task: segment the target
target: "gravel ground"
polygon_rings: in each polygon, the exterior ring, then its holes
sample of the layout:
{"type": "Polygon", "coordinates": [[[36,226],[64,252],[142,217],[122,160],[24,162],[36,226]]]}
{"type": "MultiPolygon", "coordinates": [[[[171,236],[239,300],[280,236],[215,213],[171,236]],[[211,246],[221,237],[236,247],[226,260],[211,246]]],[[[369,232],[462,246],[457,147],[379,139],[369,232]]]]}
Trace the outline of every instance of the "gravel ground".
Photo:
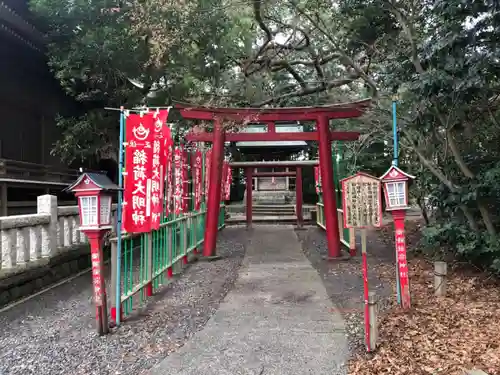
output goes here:
{"type": "MultiPolygon", "coordinates": [[[[336,262],[328,262],[322,259],[327,253],[326,233],[322,229],[315,227],[308,227],[304,230],[300,230],[296,232],[302,244],[303,251],[320,275],[328,294],[333,302],[339,309],[345,320],[346,330],[351,355],[366,350],[364,345],[364,316],[363,285],[360,244],[358,248],[358,255],[348,261],[336,262]]],[[[390,286],[385,284],[378,278],[377,266],[381,265],[394,264],[394,253],[377,238],[376,232],[368,232],[367,237],[368,272],[368,282],[370,291],[375,291],[379,299],[379,306],[382,311],[388,305],[391,295],[390,286]]],[[[359,237],[356,243],[360,243],[359,237]]]]}
{"type": "Polygon", "coordinates": [[[0,375],[15,374],[57,375],[98,374],[141,374],[181,346],[197,331],[201,329],[211,316],[234,283],[243,257],[246,236],[244,228],[226,228],[218,238],[218,254],[224,258],[216,262],[196,262],[189,266],[181,276],[155,294],[147,303],[120,327],[107,336],[98,337],[95,332],[93,307],[91,301],[91,275],[87,274],[28,301],[0,315],[0,375]]]}

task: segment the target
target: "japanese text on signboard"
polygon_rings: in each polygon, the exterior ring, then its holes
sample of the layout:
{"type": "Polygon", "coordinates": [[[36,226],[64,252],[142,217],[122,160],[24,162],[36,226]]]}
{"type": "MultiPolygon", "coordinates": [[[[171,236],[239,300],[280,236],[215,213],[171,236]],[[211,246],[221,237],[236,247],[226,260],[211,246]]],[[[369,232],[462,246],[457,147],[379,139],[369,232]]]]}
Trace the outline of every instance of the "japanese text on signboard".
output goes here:
{"type": "Polygon", "coordinates": [[[103,300],[103,294],[104,292],[103,287],[103,283],[101,271],[102,263],[101,265],[100,249],[97,247],[92,247],[91,251],[92,273],[92,278],[94,294],[94,302],[96,306],[102,306],[103,300]]]}
{"type": "Polygon", "coordinates": [[[395,222],[396,229],[395,234],[396,249],[398,269],[400,281],[401,294],[402,296],[403,307],[410,307],[409,282],[408,267],[407,263],[406,250],[406,246],[405,233],[402,222],[395,222]]]}
{"type": "Polygon", "coordinates": [[[373,226],[378,227],[381,225],[381,185],[379,179],[363,173],[359,173],[356,175],[342,180],[344,220],[344,227],[349,228],[356,228],[369,227],[373,226]]]}

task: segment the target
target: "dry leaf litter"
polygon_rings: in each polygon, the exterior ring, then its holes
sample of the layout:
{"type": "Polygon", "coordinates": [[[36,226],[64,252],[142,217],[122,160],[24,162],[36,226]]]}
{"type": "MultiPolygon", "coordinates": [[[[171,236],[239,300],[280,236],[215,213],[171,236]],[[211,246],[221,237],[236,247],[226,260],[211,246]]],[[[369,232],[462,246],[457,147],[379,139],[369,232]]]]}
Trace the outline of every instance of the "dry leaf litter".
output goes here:
{"type": "MultiPolygon", "coordinates": [[[[349,364],[349,374],[360,375],[392,374],[397,375],[410,374],[414,375],[429,374],[464,375],[465,370],[480,369],[491,375],[500,375],[500,288],[498,283],[485,275],[478,272],[472,273],[464,268],[448,270],[447,292],[445,297],[434,297],[433,275],[433,263],[420,259],[411,259],[409,264],[412,304],[411,310],[406,312],[396,305],[392,296],[389,308],[381,313],[379,319],[379,346],[377,351],[370,355],[359,350],[349,364]]],[[[378,264],[374,269],[382,280],[390,283],[395,291],[394,264],[378,264]]],[[[387,239],[387,245],[392,246],[392,226],[382,228],[379,234],[387,239]]],[[[418,224],[409,227],[409,241],[411,246],[418,235],[418,224]]]]}

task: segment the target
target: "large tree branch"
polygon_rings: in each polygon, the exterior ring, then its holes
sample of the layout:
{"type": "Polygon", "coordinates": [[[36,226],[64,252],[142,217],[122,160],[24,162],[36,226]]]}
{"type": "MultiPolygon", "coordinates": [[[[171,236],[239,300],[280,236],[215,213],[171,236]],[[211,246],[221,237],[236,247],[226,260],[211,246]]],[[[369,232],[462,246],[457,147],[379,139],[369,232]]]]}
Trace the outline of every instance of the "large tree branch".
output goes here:
{"type": "Polygon", "coordinates": [[[321,26],[319,22],[312,17],[293,0],[289,2],[294,8],[298,12],[303,16],[319,31],[324,35],[335,49],[339,56],[340,60],[344,65],[349,66],[356,72],[363,81],[367,83],[370,88],[372,92],[372,96],[376,97],[378,92],[376,83],[369,75],[365,73],[364,69],[354,62],[353,59],[340,49],[338,47],[337,43],[333,38],[330,32],[321,26]]]}
{"type": "Polygon", "coordinates": [[[307,86],[300,90],[295,91],[274,97],[269,98],[263,101],[258,102],[251,105],[258,107],[278,102],[282,100],[297,97],[301,97],[310,95],[315,93],[319,93],[327,91],[335,87],[339,87],[347,84],[352,82],[359,77],[355,76],[354,77],[335,80],[327,83],[314,86],[307,86]]]}
{"type": "Polygon", "coordinates": [[[244,63],[242,68],[246,76],[253,74],[261,70],[265,67],[262,63],[267,63],[274,58],[281,52],[285,50],[294,51],[299,51],[304,50],[310,46],[310,39],[305,31],[298,27],[294,27],[281,23],[294,31],[294,33],[298,31],[302,34],[302,38],[296,43],[287,43],[285,44],[276,42],[275,37],[279,32],[272,32],[271,30],[264,21],[264,17],[262,9],[262,0],[253,0],[254,17],[260,29],[264,32],[265,36],[264,42],[258,50],[253,59],[244,63]],[[271,58],[261,56],[273,50],[276,54],[271,58]],[[250,70],[250,67],[254,66],[258,61],[261,64],[257,64],[257,68],[250,70]]]}
{"type": "MultiPolygon", "coordinates": [[[[412,150],[417,156],[421,163],[440,181],[446,186],[448,187],[450,191],[456,193],[457,189],[454,183],[450,180],[428,159],[424,155],[414,144],[414,140],[409,133],[404,133],[410,142],[410,144],[405,143],[402,139],[401,145],[412,150]]],[[[477,223],[472,213],[466,205],[462,204],[459,206],[468,222],[470,229],[476,232],[479,230],[477,223]]]]}

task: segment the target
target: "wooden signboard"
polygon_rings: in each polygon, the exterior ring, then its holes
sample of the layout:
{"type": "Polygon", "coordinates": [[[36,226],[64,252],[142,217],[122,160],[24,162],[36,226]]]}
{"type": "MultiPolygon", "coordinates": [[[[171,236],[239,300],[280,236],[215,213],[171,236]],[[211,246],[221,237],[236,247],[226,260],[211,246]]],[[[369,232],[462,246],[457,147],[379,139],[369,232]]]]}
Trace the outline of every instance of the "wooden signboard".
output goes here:
{"type": "Polygon", "coordinates": [[[371,322],[370,318],[368,294],[369,290],[368,285],[368,269],[366,251],[366,228],[371,227],[380,227],[382,223],[382,194],[381,183],[378,178],[359,171],[356,175],[346,178],[341,181],[342,185],[344,224],[344,228],[361,228],[361,234],[362,266],[363,275],[365,310],[365,340],[367,351],[370,352],[374,350],[376,346],[377,337],[376,328],[376,322],[371,322]]]}
{"type": "Polygon", "coordinates": [[[382,193],[381,184],[378,178],[372,176],[362,172],[359,172],[355,175],[342,180],[344,223],[344,228],[357,228],[380,227],[382,223],[382,206],[381,201],[382,193]]]}

